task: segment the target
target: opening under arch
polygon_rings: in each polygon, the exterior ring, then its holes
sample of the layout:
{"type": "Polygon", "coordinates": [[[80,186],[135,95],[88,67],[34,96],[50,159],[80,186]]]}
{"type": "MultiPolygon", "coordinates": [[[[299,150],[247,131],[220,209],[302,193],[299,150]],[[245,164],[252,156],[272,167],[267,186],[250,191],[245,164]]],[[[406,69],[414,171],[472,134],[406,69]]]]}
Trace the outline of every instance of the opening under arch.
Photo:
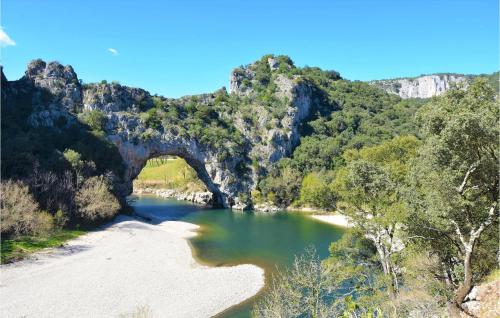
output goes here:
{"type": "Polygon", "coordinates": [[[133,186],[134,192],[139,192],[146,193],[150,192],[162,193],[169,196],[215,207],[220,207],[222,204],[220,194],[210,190],[209,184],[203,180],[203,171],[198,167],[194,166],[182,157],[171,155],[163,155],[148,159],[137,177],[133,181],[133,186]]]}

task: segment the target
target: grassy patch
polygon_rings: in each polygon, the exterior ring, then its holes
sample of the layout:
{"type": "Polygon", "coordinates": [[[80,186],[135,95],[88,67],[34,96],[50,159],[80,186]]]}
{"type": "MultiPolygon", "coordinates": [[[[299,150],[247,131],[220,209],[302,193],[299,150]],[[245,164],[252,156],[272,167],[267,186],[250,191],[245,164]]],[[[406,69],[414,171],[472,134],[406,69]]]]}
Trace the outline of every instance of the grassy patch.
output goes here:
{"type": "Polygon", "coordinates": [[[148,161],[148,162],[134,182],[134,188],[141,188],[148,187],[155,188],[175,189],[183,191],[185,190],[196,191],[206,191],[206,188],[202,181],[198,178],[195,171],[184,159],[176,157],[177,158],[170,158],[159,163],[154,159],[148,161]]]}
{"type": "Polygon", "coordinates": [[[1,264],[12,262],[24,258],[30,254],[45,248],[57,247],[69,240],[77,237],[87,232],[80,230],[61,230],[45,237],[35,237],[27,236],[6,240],[1,240],[1,264]]]}
{"type": "Polygon", "coordinates": [[[492,271],[484,280],[485,283],[489,283],[494,282],[498,280],[500,280],[500,269],[496,269],[492,271]]]}

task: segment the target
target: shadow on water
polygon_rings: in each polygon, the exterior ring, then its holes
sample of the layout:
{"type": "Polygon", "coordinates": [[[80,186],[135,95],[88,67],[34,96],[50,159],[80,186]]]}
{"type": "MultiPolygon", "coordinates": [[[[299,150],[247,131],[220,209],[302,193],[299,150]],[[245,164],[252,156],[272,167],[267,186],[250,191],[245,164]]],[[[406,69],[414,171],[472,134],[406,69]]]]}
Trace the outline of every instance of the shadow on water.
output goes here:
{"type": "MultiPolygon", "coordinates": [[[[276,266],[281,267],[289,266],[293,261],[295,255],[300,254],[309,246],[313,245],[322,259],[327,257],[330,243],[339,239],[345,231],[341,228],[316,221],[300,213],[284,213],[268,214],[233,211],[229,209],[210,209],[197,206],[186,202],[150,196],[135,197],[132,205],[138,215],[148,215],[153,223],[158,223],[168,220],[178,220],[200,225],[199,235],[189,239],[193,250],[193,254],[200,262],[213,266],[224,266],[248,263],[257,265],[265,269],[267,283],[276,270],[276,266]]],[[[261,293],[254,297],[221,313],[216,317],[250,317],[250,312],[255,300],[260,297],[261,293]]]]}

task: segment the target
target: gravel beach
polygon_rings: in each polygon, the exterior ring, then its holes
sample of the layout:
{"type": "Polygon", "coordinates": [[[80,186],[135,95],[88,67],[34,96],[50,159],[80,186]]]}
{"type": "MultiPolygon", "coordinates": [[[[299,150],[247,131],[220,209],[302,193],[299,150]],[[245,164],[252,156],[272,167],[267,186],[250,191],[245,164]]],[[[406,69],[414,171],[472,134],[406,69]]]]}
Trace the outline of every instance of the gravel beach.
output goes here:
{"type": "Polygon", "coordinates": [[[64,247],[36,254],[33,259],[1,266],[0,303],[0,317],[127,317],[139,307],[147,308],[152,317],[210,317],[255,295],[264,285],[264,270],[256,266],[247,264],[230,267],[210,267],[199,264],[193,257],[187,238],[196,234],[197,225],[176,221],[166,221],[156,224],[151,224],[126,216],[118,216],[114,222],[100,230],[89,233],[69,242],[64,247]]]}

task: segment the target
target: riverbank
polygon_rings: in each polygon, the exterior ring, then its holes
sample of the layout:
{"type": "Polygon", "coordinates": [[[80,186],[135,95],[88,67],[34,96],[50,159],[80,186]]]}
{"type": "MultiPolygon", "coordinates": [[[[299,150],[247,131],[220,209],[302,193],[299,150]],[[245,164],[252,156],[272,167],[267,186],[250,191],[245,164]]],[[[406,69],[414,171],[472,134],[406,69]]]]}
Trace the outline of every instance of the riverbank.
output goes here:
{"type": "Polygon", "coordinates": [[[319,221],[330,224],[334,225],[348,228],[353,227],[353,225],[344,215],[338,214],[312,214],[311,217],[319,221]]]}
{"type": "Polygon", "coordinates": [[[118,216],[114,221],[101,229],[81,236],[68,242],[64,247],[34,254],[35,258],[11,264],[1,266],[2,282],[0,290],[4,300],[0,305],[0,317],[79,317],[83,315],[91,317],[113,317],[134,312],[137,308],[144,307],[155,317],[210,317],[255,295],[264,285],[264,273],[261,268],[249,264],[230,267],[209,267],[197,263],[193,257],[187,238],[194,236],[198,226],[190,223],[174,221],[165,221],[153,225],[127,216],[118,216]]]}
{"type": "Polygon", "coordinates": [[[154,195],[165,198],[171,198],[183,201],[191,202],[199,205],[208,206],[212,204],[213,196],[212,192],[206,191],[185,191],[174,189],[168,189],[158,188],[160,189],[152,188],[134,188],[133,195],[154,195]]]}
{"type": "Polygon", "coordinates": [[[58,247],[64,244],[68,241],[86,233],[84,230],[66,229],[62,229],[53,232],[46,236],[24,236],[11,239],[3,239],[1,242],[1,264],[9,263],[21,260],[28,257],[32,254],[44,249],[58,247]]]}
{"type": "Polygon", "coordinates": [[[333,225],[348,228],[355,226],[346,216],[337,212],[329,212],[324,210],[320,210],[316,208],[308,207],[290,207],[286,209],[293,212],[299,212],[303,213],[316,220],[333,225]]]}

